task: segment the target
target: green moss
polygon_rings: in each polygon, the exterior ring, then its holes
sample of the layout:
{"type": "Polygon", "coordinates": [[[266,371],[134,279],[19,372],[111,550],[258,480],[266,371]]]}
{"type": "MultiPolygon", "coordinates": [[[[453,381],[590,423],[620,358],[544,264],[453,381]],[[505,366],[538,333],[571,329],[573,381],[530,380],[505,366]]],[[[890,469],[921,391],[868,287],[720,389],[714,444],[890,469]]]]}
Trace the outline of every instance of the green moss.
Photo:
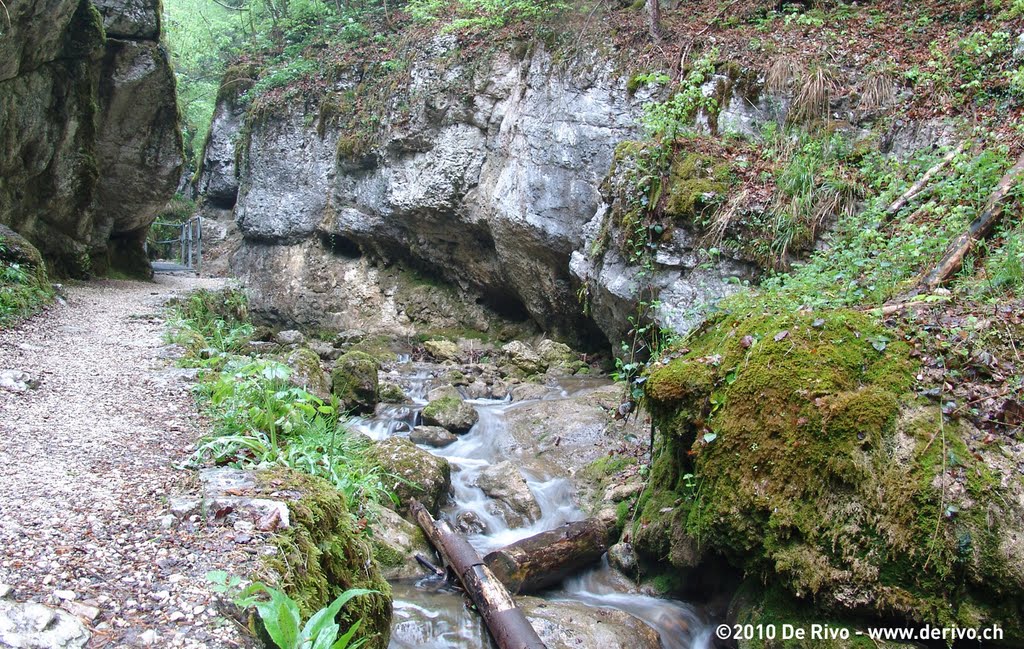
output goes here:
{"type": "Polygon", "coordinates": [[[375,590],[380,594],[354,598],[342,611],[339,621],[344,629],[359,620],[363,620],[358,637],[367,638],[367,646],[382,649],[387,646],[390,633],[391,603],[389,584],[381,577],[368,543],[356,532],[343,495],[324,480],[287,469],[276,469],[260,476],[263,486],[271,491],[300,493],[301,497],[288,503],[290,515],[290,527],[272,538],[278,552],[265,559],[268,568],[281,577],[282,587],[299,605],[304,619],[324,607],[345,590],[352,588],[367,588],[375,590]]]}
{"type": "Polygon", "coordinates": [[[457,411],[461,404],[461,400],[453,396],[448,396],[432,401],[422,410],[423,419],[436,420],[444,418],[447,413],[457,411]]]}
{"type": "Polygon", "coordinates": [[[583,475],[589,478],[599,480],[616,475],[628,467],[635,465],[637,461],[635,457],[622,455],[606,455],[592,462],[583,469],[583,475]]]}
{"type": "Polygon", "coordinates": [[[76,58],[89,58],[100,54],[106,42],[106,37],[102,17],[96,7],[88,0],[81,0],[64,33],[63,58],[71,59],[76,58]]]}
{"type": "Polygon", "coordinates": [[[360,351],[350,351],[338,359],[337,363],[331,373],[332,385],[331,390],[334,395],[338,397],[346,409],[362,412],[372,412],[377,402],[379,385],[378,380],[379,362],[372,356],[360,351]]]}
{"type": "Polygon", "coordinates": [[[958,424],[943,421],[935,408],[907,421],[916,366],[906,345],[861,312],[837,311],[786,315],[736,314],[724,316],[690,339],[683,350],[667,364],[655,363],[644,386],[649,405],[661,435],[635,532],[637,549],[651,564],[685,567],[713,551],[749,574],[764,574],[793,596],[812,596],[820,606],[842,608],[837,602],[858,598],[873,602],[876,611],[927,623],[966,623],[973,618],[1009,624],[1014,611],[1001,605],[1014,582],[999,549],[998,525],[993,525],[998,480],[970,453],[958,424]],[[942,488],[940,475],[959,476],[968,496],[952,500],[955,487],[942,488]]]}
{"type": "Polygon", "coordinates": [[[706,209],[713,207],[723,199],[730,186],[731,172],[729,163],[721,161],[716,162],[710,156],[694,153],[680,153],[674,158],[670,168],[666,186],[665,215],[681,223],[695,223],[706,209]]]}

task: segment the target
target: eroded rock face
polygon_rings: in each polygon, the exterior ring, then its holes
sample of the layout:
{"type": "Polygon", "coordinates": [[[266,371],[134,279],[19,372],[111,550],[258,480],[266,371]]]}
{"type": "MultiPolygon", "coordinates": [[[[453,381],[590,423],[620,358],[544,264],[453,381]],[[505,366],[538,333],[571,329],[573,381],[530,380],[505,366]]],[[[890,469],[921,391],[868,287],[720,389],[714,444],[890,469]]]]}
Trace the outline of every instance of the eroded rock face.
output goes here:
{"type": "Polygon", "coordinates": [[[79,276],[113,267],[132,274],[147,275],[150,271],[141,252],[146,230],[174,189],[182,160],[172,71],[158,40],[160,32],[158,0],[52,0],[10,5],[10,28],[0,40],[0,175],[0,220],[38,247],[54,272],[79,276]]]}
{"type": "Polygon", "coordinates": [[[567,260],[581,242],[581,228],[593,215],[599,201],[597,186],[607,171],[616,142],[634,133],[641,99],[631,98],[609,64],[582,60],[571,70],[559,69],[543,50],[521,58],[508,53],[496,55],[481,71],[459,68],[439,74],[444,55],[456,45],[443,37],[413,65],[411,86],[420,95],[408,120],[393,114],[373,152],[354,160],[338,155],[339,130],[310,117],[301,107],[256,123],[242,149],[238,200],[235,215],[248,242],[286,246],[321,238],[332,248],[386,260],[410,262],[521,317],[529,317],[557,335],[572,337],[591,330],[577,308],[567,260]],[[469,98],[444,81],[453,76],[464,79],[471,89],[469,98]]]}

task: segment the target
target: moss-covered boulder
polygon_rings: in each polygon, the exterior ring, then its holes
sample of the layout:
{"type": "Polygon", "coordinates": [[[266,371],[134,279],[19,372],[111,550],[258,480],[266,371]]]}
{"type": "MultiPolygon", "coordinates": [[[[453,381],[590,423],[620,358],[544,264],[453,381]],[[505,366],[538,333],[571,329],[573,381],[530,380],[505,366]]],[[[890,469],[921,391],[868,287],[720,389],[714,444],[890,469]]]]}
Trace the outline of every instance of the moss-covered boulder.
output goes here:
{"type": "Polygon", "coordinates": [[[345,354],[339,358],[331,374],[332,384],[332,393],[338,397],[345,408],[357,412],[373,412],[378,400],[379,373],[379,363],[375,358],[363,352],[353,351],[345,354]]]}
{"type": "Polygon", "coordinates": [[[329,381],[326,374],[321,366],[319,354],[307,347],[301,347],[292,351],[286,358],[285,362],[292,371],[288,378],[291,383],[322,399],[329,398],[331,390],[329,381]]]}
{"type": "Polygon", "coordinates": [[[549,371],[557,371],[564,374],[570,374],[574,373],[584,366],[578,355],[568,345],[547,339],[546,338],[537,347],[537,352],[543,362],[547,367],[549,371]]]}
{"type": "Polygon", "coordinates": [[[723,201],[730,185],[731,171],[730,162],[723,160],[716,160],[710,156],[697,153],[685,153],[674,158],[669,171],[668,181],[665,186],[665,215],[683,224],[693,224],[705,210],[723,201]]]}
{"type": "Polygon", "coordinates": [[[718,555],[746,574],[757,575],[824,612],[845,615],[857,612],[880,618],[969,626],[997,623],[1016,638],[1024,640],[1021,565],[1024,533],[1024,489],[1011,468],[999,469],[996,455],[966,446],[972,435],[964,424],[943,417],[936,406],[919,406],[911,390],[916,370],[907,345],[861,313],[842,311],[772,316],[760,314],[726,316],[686,342],[688,347],[653,365],[645,384],[647,400],[661,436],[634,533],[636,548],[649,567],[670,565],[675,573],[702,566],[718,555]]]}
{"type": "Polygon", "coordinates": [[[326,606],[345,590],[352,588],[368,588],[379,592],[352,599],[342,610],[339,621],[343,629],[363,620],[357,638],[367,638],[367,648],[384,649],[389,643],[392,606],[389,585],[382,577],[367,539],[356,530],[343,494],[322,479],[286,469],[277,469],[257,475],[259,486],[276,498],[287,497],[291,525],[273,537],[276,553],[266,557],[266,566],[279,577],[283,589],[298,603],[304,619],[326,606]]]}
{"type": "Polygon", "coordinates": [[[775,638],[767,638],[768,633],[751,633],[735,641],[738,649],[894,649],[917,647],[913,644],[882,640],[872,640],[865,634],[869,623],[865,620],[844,620],[824,617],[805,602],[794,599],[777,586],[766,588],[755,578],[744,583],[731,601],[727,617],[729,625],[749,625],[753,629],[771,629],[775,638]],[[820,633],[811,636],[815,626],[828,628],[829,634],[820,633]],[[784,640],[783,625],[790,625],[794,631],[784,640]],[[795,630],[803,630],[803,637],[795,637],[795,630]]]}
{"type": "Polygon", "coordinates": [[[372,533],[370,541],[375,559],[380,568],[383,577],[388,580],[417,579],[423,576],[423,569],[415,557],[419,555],[435,560],[434,550],[419,527],[403,518],[397,513],[377,505],[370,505],[368,509],[368,519],[372,533]]]}
{"type": "Polygon", "coordinates": [[[455,434],[466,434],[478,421],[479,416],[475,409],[457,396],[449,395],[429,402],[422,412],[422,418],[425,425],[442,427],[455,434]]]}
{"type": "Polygon", "coordinates": [[[418,499],[432,514],[437,514],[442,504],[446,501],[451,484],[451,469],[447,460],[418,448],[408,439],[393,437],[374,444],[368,455],[379,464],[385,473],[394,477],[388,487],[397,498],[399,511],[406,511],[412,498],[418,499]]]}
{"type": "Polygon", "coordinates": [[[428,340],[423,343],[424,350],[433,358],[438,361],[449,361],[458,362],[461,358],[461,352],[458,345],[454,342],[446,340],[428,340]]]}
{"type": "Polygon", "coordinates": [[[379,384],[378,393],[379,402],[395,404],[407,402],[406,396],[402,388],[397,384],[389,382],[384,382],[379,384]]]}
{"type": "Polygon", "coordinates": [[[547,365],[534,348],[521,341],[512,341],[501,347],[501,353],[506,365],[514,371],[527,376],[542,373],[547,369],[547,365]]]}

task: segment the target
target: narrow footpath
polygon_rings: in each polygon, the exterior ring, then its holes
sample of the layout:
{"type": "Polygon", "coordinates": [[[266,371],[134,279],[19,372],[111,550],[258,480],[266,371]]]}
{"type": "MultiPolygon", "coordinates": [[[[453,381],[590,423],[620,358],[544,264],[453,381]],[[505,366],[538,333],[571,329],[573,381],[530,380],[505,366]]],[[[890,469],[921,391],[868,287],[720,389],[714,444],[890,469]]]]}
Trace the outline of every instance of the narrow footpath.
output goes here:
{"type": "MultiPolygon", "coordinates": [[[[233,530],[207,526],[199,516],[177,519],[168,512],[168,498],[196,492],[194,472],[182,468],[201,433],[201,421],[192,398],[188,371],[176,369],[164,342],[163,306],[170,297],[201,287],[216,287],[219,281],[158,274],[155,282],[97,281],[69,287],[66,302],[11,330],[0,331],[0,369],[26,372],[33,386],[23,390],[16,381],[0,382],[0,647],[7,646],[3,640],[5,604],[31,601],[69,612],[83,623],[88,634],[87,647],[248,647],[236,624],[222,617],[204,575],[215,568],[248,575],[257,551],[233,537],[233,530]]],[[[80,639],[61,646],[82,646],[80,639]]]]}

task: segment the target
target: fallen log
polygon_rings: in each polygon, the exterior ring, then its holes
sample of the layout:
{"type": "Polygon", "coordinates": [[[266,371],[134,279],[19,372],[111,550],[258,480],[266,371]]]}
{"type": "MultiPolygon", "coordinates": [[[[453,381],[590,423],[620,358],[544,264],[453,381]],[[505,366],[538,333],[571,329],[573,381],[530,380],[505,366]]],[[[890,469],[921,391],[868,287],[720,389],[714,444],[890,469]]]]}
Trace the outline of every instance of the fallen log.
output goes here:
{"type": "Polygon", "coordinates": [[[599,560],[608,548],[608,529],[606,524],[595,519],[572,523],[523,539],[486,555],[484,561],[502,583],[514,594],[534,592],[559,583],[568,576],[599,560]]]}
{"type": "Polygon", "coordinates": [[[500,581],[480,558],[475,549],[445,521],[433,519],[430,513],[417,501],[413,500],[410,506],[410,512],[443,559],[457,576],[463,587],[476,606],[499,649],[547,649],[536,632],[500,581]]]}
{"type": "Polygon", "coordinates": [[[965,232],[953,240],[936,266],[921,282],[922,286],[928,290],[933,290],[948,281],[961,267],[964,259],[977,242],[987,237],[998,223],[1002,215],[1002,203],[1009,194],[1024,170],[1024,155],[1022,155],[1011,169],[1003,176],[990,196],[983,211],[971,224],[965,232]]]}
{"type": "Polygon", "coordinates": [[[957,147],[948,153],[936,164],[927,171],[922,178],[913,185],[902,195],[896,200],[888,206],[885,212],[885,221],[889,221],[916,196],[925,188],[932,178],[950,164],[954,158],[965,150],[970,140],[965,140],[957,147]]]}

